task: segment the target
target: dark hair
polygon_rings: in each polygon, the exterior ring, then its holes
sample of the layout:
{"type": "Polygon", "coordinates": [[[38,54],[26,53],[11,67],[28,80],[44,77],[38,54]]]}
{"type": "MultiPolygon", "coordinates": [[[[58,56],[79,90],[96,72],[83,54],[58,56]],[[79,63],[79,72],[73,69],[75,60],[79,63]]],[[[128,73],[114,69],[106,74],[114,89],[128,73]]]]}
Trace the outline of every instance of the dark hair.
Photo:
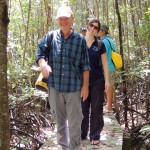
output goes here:
{"type": "Polygon", "coordinates": [[[99,20],[97,19],[93,19],[88,22],[90,23],[98,23],[98,33],[100,30],[101,25],[99,20]]]}

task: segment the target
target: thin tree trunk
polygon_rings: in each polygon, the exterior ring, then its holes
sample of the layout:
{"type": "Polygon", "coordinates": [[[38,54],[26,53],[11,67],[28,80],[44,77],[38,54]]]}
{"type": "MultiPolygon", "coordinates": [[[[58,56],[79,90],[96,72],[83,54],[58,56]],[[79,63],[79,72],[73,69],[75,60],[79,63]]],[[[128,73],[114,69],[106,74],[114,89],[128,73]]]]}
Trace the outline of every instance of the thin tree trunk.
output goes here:
{"type": "Polygon", "coordinates": [[[85,12],[81,14],[81,19],[80,23],[81,21],[81,26],[79,27],[86,27],[88,23],[89,20],[88,20],[90,9],[89,11],[88,0],[83,0],[85,1],[81,1],[81,9],[85,11],[85,12]]]}
{"type": "Polygon", "coordinates": [[[9,111],[8,98],[8,94],[7,77],[7,50],[6,52],[7,43],[8,25],[9,21],[8,14],[8,5],[7,0],[1,0],[0,3],[0,150],[9,150],[10,148],[10,132],[9,127],[10,129],[9,123],[10,125],[9,116],[9,111]]]}
{"type": "Polygon", "coordinates": [[[89,21],[88,19],[89,13],[90,12],[88,6],[88,0],[85,0],[85,6],[86,12],[85,16],[86,22],[85,20],[85,25],[87,25],[89,21]]]}
{"type": "Polygon", "coordinates": [[[142,19],[143,13],[141,5],[142,5],[141,2],[141,0],[138,0],[139,13],[140,19],[142,19]]]}
{"type": "Polygon", "coordinates": [[[108,20],[106,20],[108,27],[109,25],[109,1],[108,0],[104,2],[106,2],[106,19],[108,20]]]}
{"type": "MultiPolygon", "coordinates": [[[[150,56],[150,28],[149,24],[150,20],[150,17],[148,15],[150,14],[147,14],[147,17],[145,18],[147,18],[145,22],[147,24],[148,30],[148,31],[145,38],[146,40],[146,46],[147,52],[147,56],[150,56]]],[[[145,10],[145,12],[148,12],[149,10],[148,11],[150,2],[146,1],[148,2],[145,2],[143,10],[145,10]]],[[[150,58],[149,60],[149,70],[150,68],[150,58]]]]}
{"type": "Polygon", "coordinates": [[[103,14],[103,22],[105,22],[105,0],[103,0],[102,4],[103,14]]]}
{"type": "Polygon", "coordinates": [[[125,29],[126,41],[127,45],[126,43],[127,47],[127,55],[128,53],[127,58],[127,68],[129,68],[130,62],[130,55],[129,42],[128,28],[128,19],[127,6],[127,0],[124,0],[125,14],[125,29]]]}
{"type": "Polygon", "coordinates": [[[115,2],[114,1],[112,2],[113,8],[113,17],[114,17],[113,21],[114,19],[113,24],[112,31],[114,31],[110,34],[113,34],[110,36],[114,37],[112,38],[116,40],[114,41],[118,41],[119,40],[115,38],[117,37],[113,35],[115,35],[114,29],[115,31],[116,21],[116,17],[115,6],[115,2]]]}
{"type": "MultiPolygon", "coordinates": [[[[124,70],[124,66],[123,64],[122,70],[123,74],[122,72],[122,79],[123,89],[123,93],[125,98],[123,102],[124,106],[124,117],[125,127],[128,127],[127,118],[128,105],[128,101],[126,95],[127,95],[126,82],[126,77],[124,73],[125,69],[124,70]]],[[[119,10],[118,1],[119,0],[115,0],[116,12],[118,18],[118,22],[119,34],[120,50],[120,53],[122,56],[123,59],[123,47],[122,42],[123,44],[122,39],[122,27],[121,26],[122,22],[119,10]]]]}
{"type": "Polygon", "coordinates": [[[92,7],[90,5],[89,9],[90,7],[93,9],[91,11],[93,15],[93,18],[95,18],[99,19],[99,5],[96,4],[98,4],[97,1],[98,0],[93,0],[92,2],[91,0],[89,4],[93,5],[92,6],[92,7]]]}
{"type": "Polygon", "coordinates": [[[25,23],[24,14],[23,16],[23,11],[22,7],[21,0],[19,0],[20,4],[22,17],[24,25],[25,33],[25,47],[24,45],[25,49],[24,47],[23,58],[23,64],[22,65],[24,68],[25,64],[25,57],[28,46],[28,42],[29,38],[28,34],[29,26],[30,15],[31,7],[31,0],[29,0],[28,7],[28,12],[27,23],[25,23]]]}
{"type": "Polygon", "coordinates": [[[137,52],[136,53],[138,57],[142,59],[143,57],[142,50],[140,45],[140,41],[138,35],[136,22],[133,10],[134,6],[133,5],[133,0],[130,0],[131,14],[131,19],[133,24],[134,34],[135,44],[137,47],[137,52]]]}
{"type": "Polygon", "coordinates": [[[47,0],[44,0],[45,9],[46,17],[45,29],[45,33],[47,33],[49,29],[49,25],[50,26],[52,21],[51,14],[52,14],[51,10],[51,6],[47,0]]]}
{"type": "Polygon", "coordinates": [[[26,30],[25,43],[25,48],[23,56],[23,68],[25,65],[25,57],[28,46],[29,40],[29,34],[28,36],[29,28],[29,22],[30,18],[31,4],[31,0],[29,0],[28,7],[28,15],[27,19],[26,30]]]}
{"type": "Polygon", "coordinates": [[[99,19],[99,0],[95,0],[95,5],[96,11],[95,9],[96,18],[99,19]]]}

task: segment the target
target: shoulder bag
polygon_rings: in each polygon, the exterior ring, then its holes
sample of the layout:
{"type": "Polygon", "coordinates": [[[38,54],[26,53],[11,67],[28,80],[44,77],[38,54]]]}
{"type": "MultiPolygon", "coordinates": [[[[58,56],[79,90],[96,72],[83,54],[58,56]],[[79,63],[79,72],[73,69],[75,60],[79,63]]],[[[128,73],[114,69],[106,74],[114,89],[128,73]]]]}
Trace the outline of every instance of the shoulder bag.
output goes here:
{"type": "Polygon", "coordinates": [[[112,56],[111,56],[113,64],[114,64],[116,70],[117,69],[121,69],[123,64],[122,62],[122,58],[121,55],[116,52],[115,51],[112,47],[110,41],[107,39],[111,47],[112,51],[112,56]]]}

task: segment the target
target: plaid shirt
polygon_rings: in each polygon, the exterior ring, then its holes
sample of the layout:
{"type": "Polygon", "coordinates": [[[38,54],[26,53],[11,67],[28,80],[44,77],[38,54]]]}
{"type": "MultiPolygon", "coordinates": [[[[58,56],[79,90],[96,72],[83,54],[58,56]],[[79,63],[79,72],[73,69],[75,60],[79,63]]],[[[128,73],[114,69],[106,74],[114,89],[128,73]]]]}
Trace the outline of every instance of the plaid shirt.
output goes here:
{"type": "Polygon", "coordinates": [[[55,30],[57,31],[52,31],[47,34],[41,41],[38,46],[38,51],[36,59],[36,63],[41,58],[45,58],[43,59],[48,60],[48,64],[50,65],[52,69],[52,73],[50,75],[48,79],[48,83],[49,87],[52,87],[61,92],[71,92],[80,90],[83,83],[82,77],[83,73],[83,71],[88,70],[89,72],[90,68],[88,54],[87,45],[86,47],[86,42],[83,36],[73,31],[71,35],[69,37],[65,38],[62,34],[61,30],[55,30]]]}

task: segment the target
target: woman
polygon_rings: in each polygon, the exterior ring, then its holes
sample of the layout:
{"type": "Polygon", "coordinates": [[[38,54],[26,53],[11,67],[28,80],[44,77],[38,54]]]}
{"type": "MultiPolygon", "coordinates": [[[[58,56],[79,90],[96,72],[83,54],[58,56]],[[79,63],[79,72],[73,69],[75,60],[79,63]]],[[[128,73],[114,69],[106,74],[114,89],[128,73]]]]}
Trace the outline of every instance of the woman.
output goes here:
{"type": "Polygon", "coordinates": [[[109,82],[109,78],[108,65],[106,51],[104,44],[96,39],[95,35],[99,32],[100,28],[100,22],[96,19],[92,19],[88,24],[87,32],[85,38],[87,43],[88,49],[89,57],[91,68],[89,82],[89,95],[87,99],[83,102],[82,103],[83,119],[81,127],[82,131],[81,137],[82,139],[86,139],[87,137],[89,125],[89,113],[90,115],[90,132],[89,137],[92,145],[96,145],[99,144],[100,136],[100,134],[104,126],[103,113],[104,92],[108,90],[110,85],[109,82]],[[91,114],[90,113],[90,107],[91,109],[91,114]],[[105,74],[105,79],[104,77],[105,74]]]}

